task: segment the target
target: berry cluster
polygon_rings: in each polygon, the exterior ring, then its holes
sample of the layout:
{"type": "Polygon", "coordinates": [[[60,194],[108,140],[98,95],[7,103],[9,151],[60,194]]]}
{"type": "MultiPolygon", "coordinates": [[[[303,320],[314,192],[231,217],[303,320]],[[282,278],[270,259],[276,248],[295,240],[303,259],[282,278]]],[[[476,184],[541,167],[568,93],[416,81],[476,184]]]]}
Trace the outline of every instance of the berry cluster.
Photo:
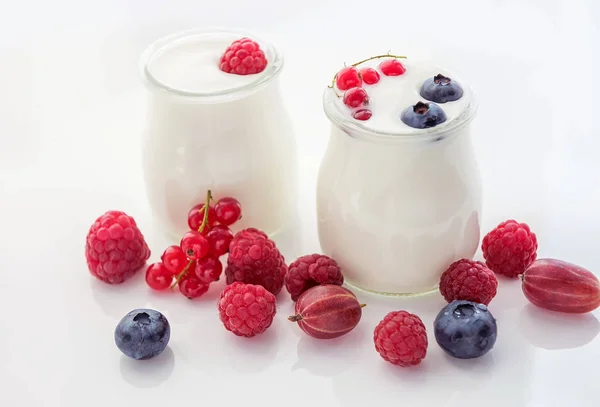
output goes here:
{"type": "Polygon", "coordinates": [[[247,37],[243,37],[233,42],[223,53],[219,61],[219,69],[225,73],[241,75],[248,75],[263,72],[267,65],[267,58],[257,42],[247,37]]]}
{"type": "Polygon", "coordinates": [[[210,284],[219,279],[223,269],[220,257],[228,253],[233,234],[229,227],[241,218],[242,214],[241,204],[235,198],[225,197],[218,200],[214,205],[210,189],[207,193],[206,202],[195,206],[188,212],[188,225],[191,229],[183,235],[179,245],[169,246],[163,253],[160,261],[148,266],[146,273],[146,282],[153,290],[163,290],[178,285],[180,292],[189,299],[197,298],[207,292],[210,284]]]}
{"type": "Polygon", "coordinates": [[[364,121],[370,119],[372,112],[368,107],[369,103],[369,96],[364,85],[376,85],[380,80],[380,72],[386,76],[400,76],[407,70],[398,59],[403,57],[388,55],[375,56],[341,69],[336,75],[333,82],[340,91],[344,91],[342,98],[344,104],[353,110],[352,115],[353,119],[364,121]],[[377,69],[370,67],[358,68],[359,65],[370,60],[385,57],[389,58],[380,63],[377,69]]]}

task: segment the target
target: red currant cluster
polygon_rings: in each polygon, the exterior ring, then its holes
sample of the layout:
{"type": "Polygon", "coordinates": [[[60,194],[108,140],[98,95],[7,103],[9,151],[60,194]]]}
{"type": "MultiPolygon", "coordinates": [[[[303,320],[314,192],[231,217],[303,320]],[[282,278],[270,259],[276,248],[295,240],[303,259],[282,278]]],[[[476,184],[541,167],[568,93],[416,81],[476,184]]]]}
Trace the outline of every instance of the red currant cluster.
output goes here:
{"type": "Polygon", "coordinates": [[[240,202],[233,197],[225,197],[220,199],[213,205],[213,198],[209,189],[205,203],[194,206],[188,213],[188,225],[191,229],[183,235],[179,245],[168,246],[161,257],[161,261],[150,265],[146,272],[146,282],[153,290],[163,290],[177,286],[182,294],[190,299],[199,297],[208,291],[209,285],[213,282],[218,280],[223,270],[220,258],[228,252],[230,243],[233,238],[233,234],[229,227],[239,220],[243,214],[240,202]]]}
{"type": "Polygon", "coordinates": [[[363,85],[373,85],[379,82],[380,76],[379,71],[371,67],[357,68],[357,66],[369,60],[385,57],[391,58],[385,60],[379,64],[378,69],[386,76],[401,76],[406,70],[405,68],[397,58],[403,58],[398,56],[386,55],[375,56],[341,69],[335,76],[334,81],[338,89],[345,92],[342,97],[343,103],[351,109],[355,109],[352,114],[353,119],[364,121],[370,119],[372,115],[372,111],[366,107],[369,105],[369,96],[363,85]]]}

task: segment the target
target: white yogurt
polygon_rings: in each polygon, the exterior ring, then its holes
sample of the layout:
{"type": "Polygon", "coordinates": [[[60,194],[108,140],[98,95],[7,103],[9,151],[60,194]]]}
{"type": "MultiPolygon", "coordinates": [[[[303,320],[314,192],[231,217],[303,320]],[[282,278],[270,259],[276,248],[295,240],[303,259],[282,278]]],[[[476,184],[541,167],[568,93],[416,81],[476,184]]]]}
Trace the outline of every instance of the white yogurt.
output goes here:
{"type": "Polygon", "coordinates": [[[480,237],[481,187],[477,161],[471,144],[469,123],[475,111],[472,94],[462,83],[465,93],[460,101],[439,104],[448,116],[447,121],[433,128],[420,130],[409,127],[400,120],[402,110],[420,100],[427,102],[418,95],[422,81],[439,73],[453,77],[440,69],[402,61],[408,71],[400,77],[382,77],[378,84],[365,87],[371,99],[369,106],[374,115],[368,121],[357,121],[351,117],[351,111],[336,97],[333,89],[326,89],[324,97],[325,112],[333,123],[328,147],[320,168],[317,193],[319,237],[323,252],[337,260],[341,264],[347,283],[364,289],[387,294],[413,294],[426,292],[435,288],[443,271],[455,260],[472,257],[477,249],[480,237]]]}
{"type": "Polygon", "coordinates": [[[187,213],[191,207],[204,201],[206,190],[210,188],[216,198],[229,195],[239,199],[243,208],[243,219],[235,225],[234,230],[252,226],[272,235],[285,226],[293,203],[295,190],[295,142],[291,123],[279,93],[278,74],[282,66],[282,57],[274,47],[245,32],[215,32],[193,31],[166,38],[152,45],[143,56],[144,76],[149,88],[146,129],[143,142],[143,163],[148,199],[155,216],[169,234],[179,237],[187,230],[187,213]],[[246,35],[258,41],[268,60],[267,68],[259,74],[242,76],[222,72],[218,67],[219,60],[225,49],[235,40],[246,35]]]}

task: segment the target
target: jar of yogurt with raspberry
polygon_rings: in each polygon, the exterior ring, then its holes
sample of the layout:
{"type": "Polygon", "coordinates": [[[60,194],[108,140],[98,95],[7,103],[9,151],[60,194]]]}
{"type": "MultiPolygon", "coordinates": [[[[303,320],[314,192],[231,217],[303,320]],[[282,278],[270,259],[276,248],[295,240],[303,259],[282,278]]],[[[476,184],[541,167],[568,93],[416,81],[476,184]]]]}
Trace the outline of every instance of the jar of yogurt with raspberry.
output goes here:
{"type": "Polygon", "coordinates": [[[187,217],[189,209],[203,201],[206,190],[210,189],[215,199],[225,196],[233,196],[239,200],[243,208],[243,218],[234,226],[237,230],[252,226],[272,235],[284,228],[293,204],[296,185],[295,176],[295,140],[291,122],[281,97],[278,78],[283,66],[283,56],[275,46],[254,34],[239,30],[192,30],[163,38],[150,45],[141,58],[142,76],[148,90],[145,128],[143,138],[143,168],[148,199],[153,213],[168,234],[179,237],[188,230],[187,217]]]}
{"type": "Polygon", "coordinates": [[[472,258],[479,244],[482,197],[479,169],[472,145],[470,124],[476,113],[475,97],[466,84],[447,71],[432,64],[414,62],[402,56],[380,55],[341,69],[325,92],[323,99],[325,113],[332,123],[328,146],[320,167],[317,188],[318,231],[322,252],[336,259],[344,271],[345,281],[355,287],[382,294],[411,295],[426,293],[436,289],[441,275],[448,265],[461,258],[472,258]]]}

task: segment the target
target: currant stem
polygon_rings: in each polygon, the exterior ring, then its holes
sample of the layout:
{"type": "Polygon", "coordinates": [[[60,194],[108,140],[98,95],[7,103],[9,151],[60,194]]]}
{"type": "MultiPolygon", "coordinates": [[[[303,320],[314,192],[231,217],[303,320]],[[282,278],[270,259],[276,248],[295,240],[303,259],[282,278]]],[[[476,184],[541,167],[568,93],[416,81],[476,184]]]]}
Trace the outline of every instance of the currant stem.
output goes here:
{"type": "Polygon", "coordinates": [[[303,319],[301,315],[300,314],[296,314],[296,315],[288,317],[288,320],[292,322],[297,322],[302,320],[303,319]]]}
{"type": "Polygon", "coordinates": [[[207,226],[208,222],[208,216],[209,212],[210,202],[212,199],[211,189],[210,191],[210,188],[207,192],[205,204],[204,209],[204,213],[203,220],[198,230],[198,232],[202,233],[205,227],[207,226]]]}
{"type": "Polygon", "coordinates": [[[190,259],[188,263],[184,269],[177,275],[176,280],[170,287],[171,290],[173,290],[176,285],[178,285],[181,280],[185,275],[191,266],[193,265],[194,261],[193,259],[190,259]]]}
{"type": "MultiPolygon", "coordinates": [[[[350,65],[353,67],[355,67],[363,63],[367,62],[371,60],[389,57],[390,58],[401,59],[405,59],[408,57],[404,56],[398,56],[387,53],[388,54],[383,54],[371,57],[360,61],[350,65]]],[[[335,84],[335,82],[337,78],[337,72],[334,77],[330,86],[327,87],[332,88],[333,88],[335,84]]]]}

